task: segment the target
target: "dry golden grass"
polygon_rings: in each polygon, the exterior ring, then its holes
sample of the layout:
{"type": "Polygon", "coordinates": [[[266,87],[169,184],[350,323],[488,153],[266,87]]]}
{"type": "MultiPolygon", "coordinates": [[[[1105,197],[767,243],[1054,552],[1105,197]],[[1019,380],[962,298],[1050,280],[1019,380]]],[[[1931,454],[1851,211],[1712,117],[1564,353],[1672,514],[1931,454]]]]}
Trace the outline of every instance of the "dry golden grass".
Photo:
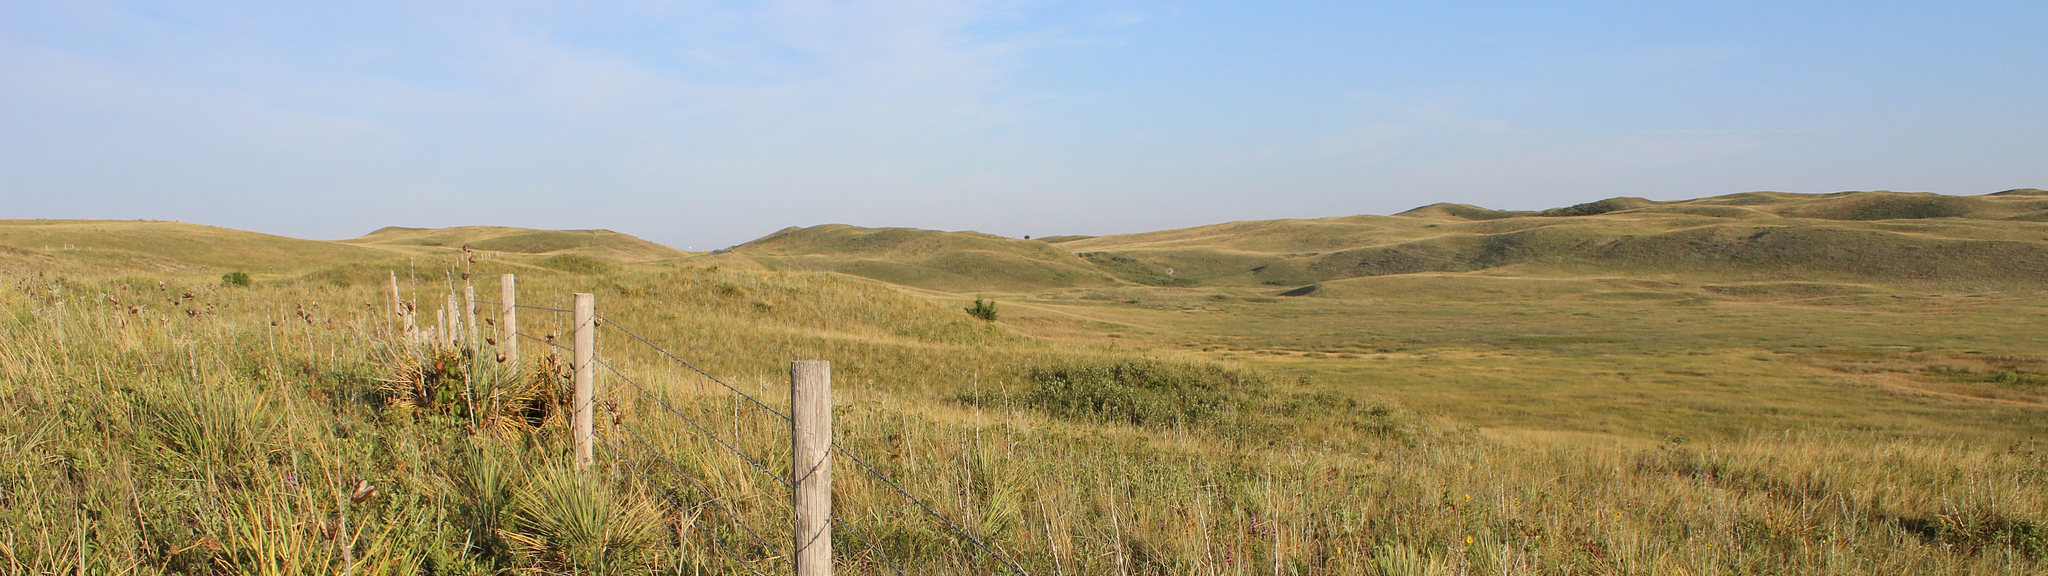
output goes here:
{"type": "MultiPolygon", "coordinates": [[[[995,294],[1000,321],[983,323],[960,310],[976,295],[910,290],[840,274],[763,270],[739,253],[645,263],[489,252],[465,267],[454,248],[414,244],[372,257],[259,275],[249,289],[219,285],[220,267],[168,272],[58,252],[24,251],[32,267],[0,277],[0,565],[6,573],[327,573],[352,560],[355,574],[747,572],[787,569],[787,424],[618,331],[629,328],[772,406],[785,406],[787,361],[817,357],[834,361],[838,441],[1034,574],[1465,574],[2038,573],[2048,569],[2048,413],[2038,333],[2048,306],[2038,291],[1820,279],[1741,281],[1674,274],[1509,267],[1475,274],[1412,274],[1331,282],[1304,298],[1251,282],[1152,287],[1131,283],[995,294]],[[488,296],[499,272],[519,272],[522,303],[564,308],[572,292],[593,292],[610,325],[600,330],[601,464],[584,479],[563,474],[568,431],[526,385],[561,391],[543,344],[520,341],[528,366],[497,365],[495,351],[428,347],[394,338],[383,282],[391,272],[428,313],[468,270],[488,296]],[[1144,417],[1090,403],[1104,397],[1145,402],[1144,417]]],[[[916,574],[984,574],[1002,567],[842,459],[837,484],[839,569],[850,574],[893,573],[883,557],[916,574]]],[[[566,318],[533,309],[520,322],[535,337],[566,336],[566,318]]]]}

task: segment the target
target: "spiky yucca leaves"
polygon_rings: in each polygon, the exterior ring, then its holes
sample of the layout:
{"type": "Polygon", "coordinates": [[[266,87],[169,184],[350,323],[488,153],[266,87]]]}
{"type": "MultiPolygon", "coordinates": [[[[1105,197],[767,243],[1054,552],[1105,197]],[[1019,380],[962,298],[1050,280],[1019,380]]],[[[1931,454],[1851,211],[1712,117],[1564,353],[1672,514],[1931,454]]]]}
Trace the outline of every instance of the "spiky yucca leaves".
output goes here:
{"type": "Polygon", "coordinates": [[[1399,544],[1382,544],[1372,556],[1372,567],[1374,576],[1437,576],[1449,574],[1442,563],[1408,546],[1399,544]]]}
{"type": "Polygon", "coordinates": [[[205,469],[227,467],[245,463],[258,455],[275,436],[274,432],[278,424],[274,412],[266,409],[266,397],[242,389],[219,387],[179,387],[156,391],[139,404],[148,427],[168,449],[195,467],[205,469]]]}
{"type": "Polygon", "coordinates": [[[394,342],[381,357],[385,375],[376,382],[386,406],[404,413],[424,413],[451,416],[469,423],[473,433],[502,440],[518,437],[536,428],[564,420],[567,405],[566,382],[570,374],[551,354],[520,366],[509,365],[488,354],[476,354],[474,349],[431,343],[394,342]]]}
{"type": "Polygon", "coordinates": [[[507,463],[501,449],[487,442],[473,442],[463,461],[459,474],[453,478],[454,488],[464,501],[459,510],[459,516],[466,521],[471,540],[468,547],[482,557],[494,557],[504,552],[507,548],[505,539],[500,536],[504,516],[511,504],[515,487],[521,476],[522,468],[507,463]]]}
{"type": "Polygon", "coordinates": [[[617,490],[590,474],[581,474],[556,464],[534,472],[511,500],[512,529],[499,531],[525,566],[538,572],[568,570],[580,573],[627,573],[638,569],[644,571],[654,559],[646,554],[662,535],[663,516],[652,503],[638,494],[617,490]]]}
{"type": "Polygon", "coordinates": [[[223,572],[269,576],[327,570],[338,561],[339,548],[328,539],[337,536],[326,519],[311,517],[274,497],[248,495],[224,510],[222,553],[212,558],[223,572]]]}

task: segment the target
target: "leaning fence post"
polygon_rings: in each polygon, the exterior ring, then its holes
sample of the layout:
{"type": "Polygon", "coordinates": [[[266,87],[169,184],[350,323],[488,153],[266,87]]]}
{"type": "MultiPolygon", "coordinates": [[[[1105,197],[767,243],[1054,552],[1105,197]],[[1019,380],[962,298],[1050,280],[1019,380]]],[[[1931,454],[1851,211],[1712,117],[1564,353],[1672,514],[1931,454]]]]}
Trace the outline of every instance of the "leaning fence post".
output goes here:
{"type": "Polygon", "coordinates": [[[589,293],[575,293],[573,303],[573,354],[574,388],[572,420],[574,435],[574,456],[576,470],[585,470],[593,461],[592,451],[594,404],[594,365],[595,329],[594,296],[589,293]]]}
{"type": "Polygon", "coordinates": [[[506,363],[516,368],[519,361],[517,337],[516,294],[514,274],[506,273],[501,275],[501,312],[499,341],[506,358],[506,363]]]}
{"type": "Polygon", "coordinates": [[[830,576],[832,572],[831,537],[831,387],[830,362],[821,360],[805,360],[791,363],[791,405],[792,419],[795,532],[794,541],[796,576],[830,576]]]}

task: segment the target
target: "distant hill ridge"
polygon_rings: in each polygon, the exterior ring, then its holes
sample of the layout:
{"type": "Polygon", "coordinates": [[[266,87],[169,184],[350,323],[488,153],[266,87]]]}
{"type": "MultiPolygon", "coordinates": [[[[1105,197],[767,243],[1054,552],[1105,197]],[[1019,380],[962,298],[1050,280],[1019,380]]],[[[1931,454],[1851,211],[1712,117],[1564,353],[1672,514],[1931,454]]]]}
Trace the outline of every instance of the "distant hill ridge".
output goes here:
{"type": "Polygon", "coordinates": [[[953,291],[999,291],[1115,284],[1117,279],[1074,254],[1047,242],[1008,238],[975,232],[945,232],[907,228],[867,228],[836,224],[801,228],[788,228],[732,249],[771,268],[831,271],[863,276],[898,284],[953,291]]]}
{"type": "Polygon", "coordinates": [[[970,232],[862,228],[840,225],[788,229],[732,249],[775,267],[837,271],[902,284],[952,291],[1019,290],[1124,284],[1298,287],[1336,280],[1406,274],[1477,272],[1564,274],[1591,272],[1693,276],[1705,281],[1793,281],[1920,282],[2048,285],[2048,192],[2029,188],[1976,196],[1881,191],[1822,194],[1751,192],[1673,202],[1623,196],[1543,211],[1513,211],[1450,203],[1431,204],[1394,215],[1246,221],[1133,234],[1058,237],[1031,241],[970,232]]]}
{"type": "Polygon", "coordinates": [[[168,221],[75,220],[0,220],[0,270],[17,273],[110,274],[139,272],[204,275],[216,275],[228,271],[245,271],[259,278],[313,277],[332,282],[364,281],[393,268],[417,268],[431,274],[444,273],[442,263],[464,246],[542,268],[584,270],[607,263],[641,262],[684,257],[688,253],[628,235],[606,230],[555,231],[505,227],[477,226],[431,229],[388,227],[354,239],[335,241],[299,239],[212,226],[168,221]]]}
{"type": "Polygon", "coordinates": [[[476,250],[525,254],[577,253],[628,262],[680,257],[688,253],[630,235],[607,230],[544,230],[490,226],[464,226],[444,228],[421,228],[387,227],[358,238],[341,241],[348,244],[386,246],[453,247],[468,246],[476,250]]]}
{"type": "MultiPolygon", "coordinates": [[[[1482,274],[1545,277],[1594,275],[1683,277],[1705,282],[1918,282],[1979,285],[2048,286],[2048,191],[2026,188],[1976,196],[1881,191],[1822,194],[1751,192],[1672,202],[1624,196],[1542,211],[1498,210],[1464,204],[1436,203],[1393,215],[1243,221],[1132,234],[1016,239],[981,233],[830,225],[789,228],[708,257],[721,262],[778,269],[840,272],[902,285],[952,292],[1006,292],[1125,286],[1242,286],[1282,293],[1317,294],[1316,286],[1341,280],[1405,275],[1482,274]]],[[[469,246],[519,265],[575,273],[603,271],[607,266],[695,257],[651,241],[608,230],[539,230],[486,225],[432,229],[388,227],[351,240],[306,240],[179,222],[86,220],[0,220],[0,271],[114,274],[126,270],[205,275],[240,269],[262,277],[315,277],[340,282],[367,280],[385,270],[469,246]]]]}

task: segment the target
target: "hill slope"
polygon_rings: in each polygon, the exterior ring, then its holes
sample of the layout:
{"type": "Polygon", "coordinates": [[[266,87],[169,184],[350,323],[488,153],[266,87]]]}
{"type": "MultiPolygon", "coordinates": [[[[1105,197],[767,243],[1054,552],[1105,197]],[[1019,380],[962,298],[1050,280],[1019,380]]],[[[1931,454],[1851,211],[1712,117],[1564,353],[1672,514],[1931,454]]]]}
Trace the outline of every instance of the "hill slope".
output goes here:
{"type": "Polygon", "coordinates": [[[870,229],[844,225],[824,225],[806,228],[790,228],[732,249],[734,253],[749,256],[772,268],[839,272],[905,285],[946,291],[1019,290],[1107,285],[1116,281],[1108,274],[1074,254],[1044,242],[1013,239],[974,232],[948,232],[903,228],[870,229]]]}
{"type": "Polygon", "coordinates": [[[629,262],[656,260],[686,256],[685,252],[629,235],[607,230],[543,230],[489,226],[466,226],[434,229],[387,227],[358,238],[342,241],[350,244],[395,247],[436,247],[457,248],[468,246],[475,250],[536,255],[576,254],[629,262]]]}
{"type": "Polygon", "coordinates": [[[605,230],[557,231],[502,227],[463,227],[439,229],[386,228],[359,238],[341,241],[307,240],[190,223],[157,221],[79,220],[0,220],[0,271],[95,275],[139,273],[208,276],[239,270],[260,278],[311,277],[333,282],[374,281],[391,267],[407,268],[412,260],[424,274],[439,274],[464,245],[506,262],[574,272],[603,267],[609,263],[649,261],[687,256],[684,252],[628,235],[605,230]]]}
{"type": "Polygon", "coordinates": [[[1339,279],[1417,273],[1495,271],[1520,274],[1572,274],[1590,270],[1737,280],[1837,279],[1843,280],[2048,285],[2048,192],[2024,189],[1979,196],[1950,196],[1924,193],[1854,192],[1815,195],[1757,192],[1671,202],[1618,198],[1536,212],[1501,211],[1460,204],[1434,204],[1389,217],[1372,216],[1237,222],[1183,229],[1088,238],[1058,244],[1098,262],[1115,262],[1127,269],[1175,270],[1178,283],[1296,286],[1339,279]]]}
{"type": "Polygon", "coordinates": [[[217,273],[223,270],[241,270],[261,274],[289,274],[391,256],[387,251],[334,242],[301,239],[181,222],[94,220],[0,220],[0,267],[59,272],[122,271],[168,273],[217,273]]]}

